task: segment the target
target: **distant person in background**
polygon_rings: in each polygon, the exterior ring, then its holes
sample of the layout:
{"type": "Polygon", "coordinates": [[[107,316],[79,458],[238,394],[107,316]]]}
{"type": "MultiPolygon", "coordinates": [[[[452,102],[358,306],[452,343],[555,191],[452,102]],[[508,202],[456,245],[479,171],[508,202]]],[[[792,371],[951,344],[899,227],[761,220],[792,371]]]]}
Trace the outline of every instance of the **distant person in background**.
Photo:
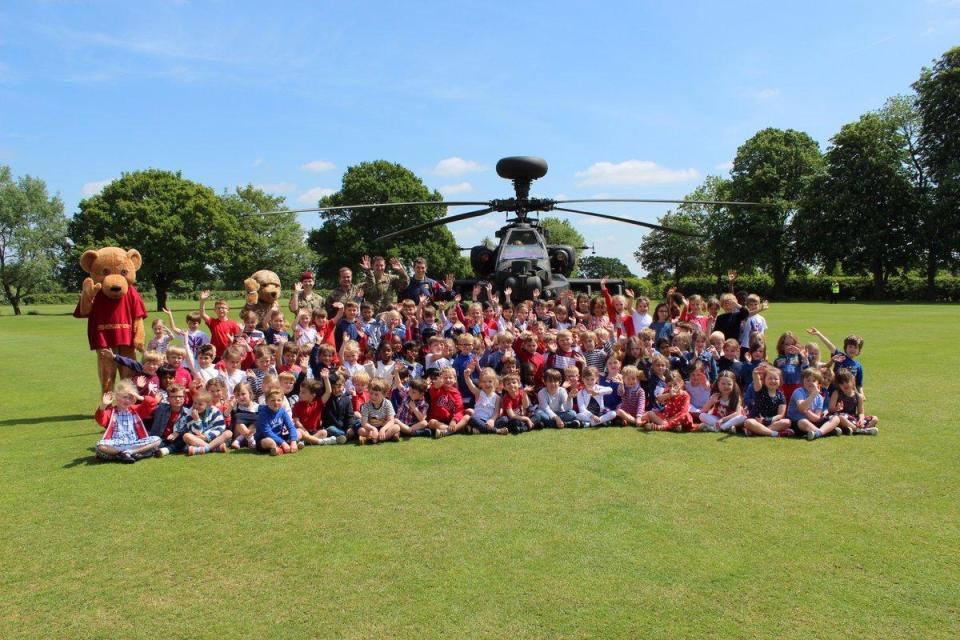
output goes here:
{"type": "Polygon", "coordinates": [[[840,283],[835,280],[831,282],[830,299],[830,304],[837,304],[840,292],[840,283]]]}

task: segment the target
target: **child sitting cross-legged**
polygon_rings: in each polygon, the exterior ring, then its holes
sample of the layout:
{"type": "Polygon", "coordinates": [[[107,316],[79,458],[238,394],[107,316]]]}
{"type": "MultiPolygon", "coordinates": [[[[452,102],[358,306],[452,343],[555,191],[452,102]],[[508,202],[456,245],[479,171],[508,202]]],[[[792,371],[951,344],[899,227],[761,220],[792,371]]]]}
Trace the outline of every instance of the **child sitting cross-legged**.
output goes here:
{"type": "Polygon", "coordinates": [[[496,373],[492,368],[484,368],[480,373],[478,385],[474,383],[472,379],[473,372],[479,365],[479,359],[473,359],[466,368],[464,379],[474,399],[474,408],[465,410],[470,417],[467,427],[470,434],[488,434],[495,433],[506,434],[510,432],[504,427],[498,429],[495,425],[499,407],[500,397],[496,392],[498,380],[496,373]]]}
{"type": "Polygon", "coordinates": [[[278,388],[272,388],[266,394],[266,404],[259,407],[256,433],[255,437],[258,449],[269,452],[270,455],[281,455],[287,453],[295,453],[298,449],[298,432],[289,414],[283,407],[284,393],[278,388]]]}
{"type": "Polygon", "coordinates": [[[186,455],[190,456],[201,455],[212,452],[219,452],[224,453],[228,451],[226,443],[232,438],[232,432],[226,428],[223,414],[212,403],[213,399],[211,394],[203,389],[192,394],[191,419],[187,426],[189,430],[183,434],[183,441],[187,444],[186,455]]]}
{"type": "Polygon", "coordinates": [[[841,428],[846,435],[858,434],[863,435],[878,435],[878,417],[865,415],[863,395],[856,389],[855,376],[848,370],[840,370],[835,377],[836,388],[830,396],[830,411],[839,419],[841,428]]]}
{"type": "Polygon", "coordinates": [[[604,404],[603,397],[613,391],[611,387],[599,385],[599,370],[594,367],[587,367],[583,372],[583,383],[576,395],[576,400],[578,411],[577,416],[582,427],[599,426],[606,424],[615,419],[617,415],[616,411],[607,409],[604,404]]]}
{"type": "Polygon", "coordinates": [[[691,431],[695,430],[689,411],[690,403],[690,396],[684,388],[684,381],[679,371],[669,371],[666,375],[667,389],[656,398],[657,403],[663,405],[663,409],[650,411],[644,414],[636,425],[642,429],[658,431],[691,431]]]}
{"type": "Polygon", "coordinates": [[[301,384],[299,398],[293,407],[293,421],[302,442],[312,445],[325,445],[334,444],[338,441],[335,436],[327,434],[325,430],[321,428],[323,407],[325,402],[329,400],[332,389],[329,380],[329,376],[324,376],[322,381],[318,380],[306,380],[301,384]]]}
{"type": "Polygon", "coordinates": [[[786,403],[784,395],[780,389],[781,381],[780,371],[768,363],[763,362],[752,371],[753,381],[753,395],[747,419],[743,423],[744,435],[765,435],[775,437],[786,437],[793,436],[794,432],[790,427],[790,419],[786,417],[786,403]]]}
{"type": "Polygon", "coordinates": [[[526,393],[521,387],[520,376],[512,374],[503,376],[503,393],[500,400],[500,409],[499,416],[495,424],[497,428],[507,428],[510,433],[517,434],[526,432],[533,428],[533,421],[526,414],[529,407],[529,399],[526,393]]]}
{"type": "Polygon", "coordinates": [[[103,394],[102,401],[95,414],[95,419],[105,430],[104,436],[96,445],[97,456],[106,460],[115,460],[125,463],[133,463],[144,457],[152,456],[161,443],[160,437],[148,435],[138,411],[138,402],[143,402],[143,398],[137,394],[134,385],[126,380],[120,380],[113,391],[103,394]]]}
{"type": "Polygon", "coordinates": [[[802,386],[795,390],[788,404],[787,418],[791,420],[791,428],[805,434],[808,440],[813,440],[829,434],[841,435],[839,416],[826,417],[826,404],[821,392],[822,375],[814,369],[805,369],[802,375],[802,386]]]}
{"type": "MultiPolygon", "coordinates": [[[[567,427],[579,427],[580,425],[577,415],[573,408],[573,394],[569,394],[561,385],[562,374],[557,369],[551,368],[546,370],[543,376],[544,387],[537,392],[537,406],[534,416],[534,421],[539,428],[554,427],[561,429],[567,427]]],[[[575,369],[576,365],[569,365],[575,369]]]]}
{"type": "Polygon", "coordinates": [[[369,383],[369,398],[361,407],[361,425],[359,431],[358,442],[361,446],[368,443],[373,444],[389,440],[400,441],[400,429],[394,419],[395,412],[392,403],[385,397],[390,385],[384,380],[377,377],[369,383]]]}
{"type": "Polygon", "coordinates": [[[252,449],[256,449],[255,436],[259,405],[253,398],[253,393],[249,384],[244,381],[236,385],[233,390],[231,418],[235,437],[230,446],[235,449],[239,449],[245,444],[252,449]]]}
{"type": "Polygon", "coordinates": [[[619,387],[619,394],[622,401],[616,411],[617,417],[626,425],[636,425],[643,415],[645,407],[645,393],[639,379],[640,373],[637,367],[633,365],[628,365],[621,370],[622,381],[619,387]]]}
{"type": "MultiPolygon", "coordinates": [[[[735,377],[732,371],[727,370],[720,373],[712,388],[711,395],[700,411],[699,418],[701,431],[712,432],[728,432],[738,426],[742,425],[746,418],[742,411],[741,393],[735,377]]],[[[738,343],[735,348],[739,349],[738,343]]]]}
{"type": "MultiPolygon", "coordinates": [[[[428,427],[427,413],[429,408],[426,398],[428,383],[422,379],[412,379],[405,388],[400,384],[396,411],[395,420],[402,434],[406,436],[429,436],[433,434],[428,427]]],[[[395,371],[395,377],[399,383],[400,371],[395,371]]]]}
{"type": "Polygon", "coordinates": [[[156,457],[163,457],[169,454],[185,451],[186,445],[183,441],[182,436],[187,429],[190,419],[190,411],[185,405],[185,388],[172,382],[167,388],[166,402],[159,404],[153,414],[150,435],[159,437],[162,442],[156,453],[156,457]]]}
{"type": "Polygon", "coordinates": [[[330,372],[330,378],[331,392],[328,400],[324,402],[322,413],[322,424],[325,431],[336,438],[339,445],[357,437],[360,425],[360,419],[355,413],[353,403],[353,397],[346,387],[346,377],[341,373],[330,372]]]}

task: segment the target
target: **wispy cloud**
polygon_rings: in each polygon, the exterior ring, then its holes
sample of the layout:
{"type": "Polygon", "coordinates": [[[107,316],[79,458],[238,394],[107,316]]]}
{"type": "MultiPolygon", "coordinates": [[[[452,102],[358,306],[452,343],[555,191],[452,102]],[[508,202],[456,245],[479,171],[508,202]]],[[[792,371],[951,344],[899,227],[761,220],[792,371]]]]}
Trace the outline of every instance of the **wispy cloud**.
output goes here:
{"type": "Polygon", "coordinates": [[[81,197],[86,198],[96,195],[101,192],[104,187],[112,182],[112,178],[106,180],[94,181],[85,183],[81,189],[81,197]]]}
{"type": "Polygon", "coordinates": [[[255,168],[261,165],[264,161],[262,157],[258,157],[251,163],[251,167],[255,168]]]}
{"type": "Polygon", "coordinates": [[[259,189],[267,193],[280,194],[287,194],[296,190],[298,186],[294,183],[286,182],[282,182],[278,183],[255,184],[255,188],[259,189]]]}
{"type": "Polygon", "coordinates": [[[317,204],[321,198],[331,195],[336,192],[334,189],[321,187],[315,187],[306,191],[297,198],[297,201],[302,204],[317,204]]]}
{"type": "Polygon", "coordinates": [[[175,60],[190,60],[223,63],[234,63],[242,61],[240,57],[225,54],[217,50],[210,42],[195,41],[185,42],[178,42],[173,38],[142,35],[117,36],[101,32],[82,31],[58,27],[44,27],[38,30],[43,34],[67,46],[96,47],[108,48],[151,57],[175,60]]]}
{"type": "Polygon", "coordinates": [[[760,89],[755,92],[755,97],[761,100],[769,100],[778,97],[780,94],[780,89],[767,87],[760,89]]]}
{"type": "Polygon", "coordinates": [[[324,160],[315,160],[301,165],[300,169],[305,171],[314,172],[322,172],[334,169],[336,165],[332,162],[324,160]]]}
{"type": "Polygon", "coordinates": [[[451,157],[440,160],[431,172],[437,176],[449,177],[457,176],[472,172],[483,171],[486,167],[477,162],[463,159],[459,157],[451,157]]]}
{"type": "Polygon", "coordinates": [[[697,169],[670,169],[660,166],[652,161],[634,159],[618,163],[606,162],[597,162],[586,169],[575,174],[578,179],[578,186],[617,185],[648,185],[665,184],[690,181],[701,177],[697,169]]]}
{"type": "Polygon", "coordinates": [[[442,195],[447,196],[470,192],[473,188],[470,182],[464,181],[456,184],[446,185],[439,187],[438,190],[442,195]]]}

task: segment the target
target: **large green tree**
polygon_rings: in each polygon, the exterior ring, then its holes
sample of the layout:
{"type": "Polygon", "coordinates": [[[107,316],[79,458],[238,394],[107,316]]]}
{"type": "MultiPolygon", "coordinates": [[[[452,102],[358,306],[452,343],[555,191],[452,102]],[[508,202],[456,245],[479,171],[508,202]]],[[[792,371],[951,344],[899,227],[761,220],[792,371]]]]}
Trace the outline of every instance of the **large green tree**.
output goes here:
{"type": "Polygon", "coordinates": [[[811,181],[794,223],[798,247],[807,255],[816,257],[821,264],[829,265],[839,261],[845,272],[868,272],[872,274],[875,294],[882,297],[890,274],[910,267],[915,255],[913,232],[917,222],[915,194],[907,167],[908,158],[906,142],[892,121],[874,113],[863,115],[857,122],[844,125],[832,139],[827,153],[825,170],[811,181]]]}
{"type": "Polygon", "coordinates": [[[168,290],[176,281],[185,280],[194,285],[210,280],[212,268],[233,259],[227,239],[235,238],[238,232],[237,219],[226,213],[222,200],[210,188],[183,178],[180,172],[151,169],[124,174],[106,186],[101,193],[81,201],[78,212],[69,224],[69,234],[77,252],[104,246],[116,246],[139,249],[143,257],[143,265],[138,275],[138,280],[151,282],[156,292],[158,311],[165,306],[168,290]]]}
{"type": "Polygon", "coordinates": [[[621,278],[634,277],[628,266],[618,258],[602,256],[584,256],[579,258],[578,265],[579,269],[578,276],[585,278],[601,278],[605,276],[612,278],[621,278]]]}
{"type": "Polygon", "coordinates": [[[576,257],[570,274],[578,274],[580,248],[586,245],[586,241],[569,220],[553,217],[545,217],[540,220],[539,223],[544,232],[547,243],[553,245],[568,245],[574,248],[576,257]]]}
{"type": "Polygon", "coordinates": [[[285,208],[285,199],[281,196],[272,196],[250,185],[237,187],[233,193],[220,194],[220,199],[226,213],[236,221],[237,233],[225,238],[228,259],[215,269],[228,288],[240,288],[244,280],[259,269],[269,269],[277,273],[286,288],[299,281],[302,272],[314,266],[317,257],[306,244],[306,234],[294,213],[259,215],[253,212],[279,211],[285,208]]]}
{"type": "MultiPolygon", "coordinates": [[[[680,280],[684,276],[705,272],[707,263],[703,240],[690,236],[666,231],[652,230],[642,240],[639,248],[634,254],[636,259],[655,281],[670,278],[678,285],[680,280]]],[[[657,220],[660,225],[694,234],[702,233],[704,226],[704,213],[695,211],[676,210],[666,213],[657,220]]]]}
{"type": "Polygon", "coordinates": [[[918,231],[927,244],[927,259],[926,270],[930,292],[938,268],[945,266],[955,266],[960,258],[960,47],[954,47],[948,51],[929,68],[924,68],[919,79],[912,85],[917,94],[916,106],[920,117],[919,134],[917,139],[921,160],[932,189],[932,206],[924,212],[918,231]]]}
{"type": "Polygon", "coordinates": [[[774,295],[782,295],[790,272],[801,263],[791,224],[807,181],[817,174],[823,162],[817,142],[804,132],[768,128],[758,132],[738,149],[731,172],[730,195],[734,200],[767,203],[774,206],[764,207],[739,207],[729,220],[729,225],[725,230],[731,250],[738,252],[748,262],[747,267],[758,267],[769,272],[774,282],[774,295]]]}
{"type": "MultiPolygon", "coordinates": [[[[382,235],[443,217],[447,207],[429,205],[363,209],[346,209],[321,212],[322,225],[310,232],[307,243],[317,256],[318,277],[335,283],[340,266],[356,267],[363,255],[394,255],[409,264],[417,256],[426,256],[431,274],[440,275],[450,272],[463,277],[470,271],[468,261],[461,256],[451,231],[442,225],[422,232],[404,235],[387,242],[378,240],[382,235]]],[[[382,160],[378,160],[349,167],[342,178],[341,190],[320,200],[320,206],[332,206],[397,202],[442,201],[439,192],[429,190],[415,174],[401,165],[382,160]]]]}
{"type": "Polygon", "coordinates": [[[49,197],[44,180],[24,175],[14,182],[9,166],[0,166],[0,281],[5,299],[13,308],[15,315],[20,315],[23,296],[54,286],[54,275],[63,252],[66,223],[63,211],[63,204],[59,197],[49,197]]]}

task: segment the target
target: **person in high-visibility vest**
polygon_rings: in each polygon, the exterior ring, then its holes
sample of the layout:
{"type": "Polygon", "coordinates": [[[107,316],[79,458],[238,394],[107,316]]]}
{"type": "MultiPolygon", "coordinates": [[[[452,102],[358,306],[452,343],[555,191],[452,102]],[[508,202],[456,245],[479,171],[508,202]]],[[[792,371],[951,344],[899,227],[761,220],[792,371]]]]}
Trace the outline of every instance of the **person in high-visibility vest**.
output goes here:
{"type": "Polygon", "coordinates": [[[830,299],[830,303],[833,304],[837,303],[838,301],[840,290],[840,284],[838,281],[834,280],[831,284],[830,299]]]}

